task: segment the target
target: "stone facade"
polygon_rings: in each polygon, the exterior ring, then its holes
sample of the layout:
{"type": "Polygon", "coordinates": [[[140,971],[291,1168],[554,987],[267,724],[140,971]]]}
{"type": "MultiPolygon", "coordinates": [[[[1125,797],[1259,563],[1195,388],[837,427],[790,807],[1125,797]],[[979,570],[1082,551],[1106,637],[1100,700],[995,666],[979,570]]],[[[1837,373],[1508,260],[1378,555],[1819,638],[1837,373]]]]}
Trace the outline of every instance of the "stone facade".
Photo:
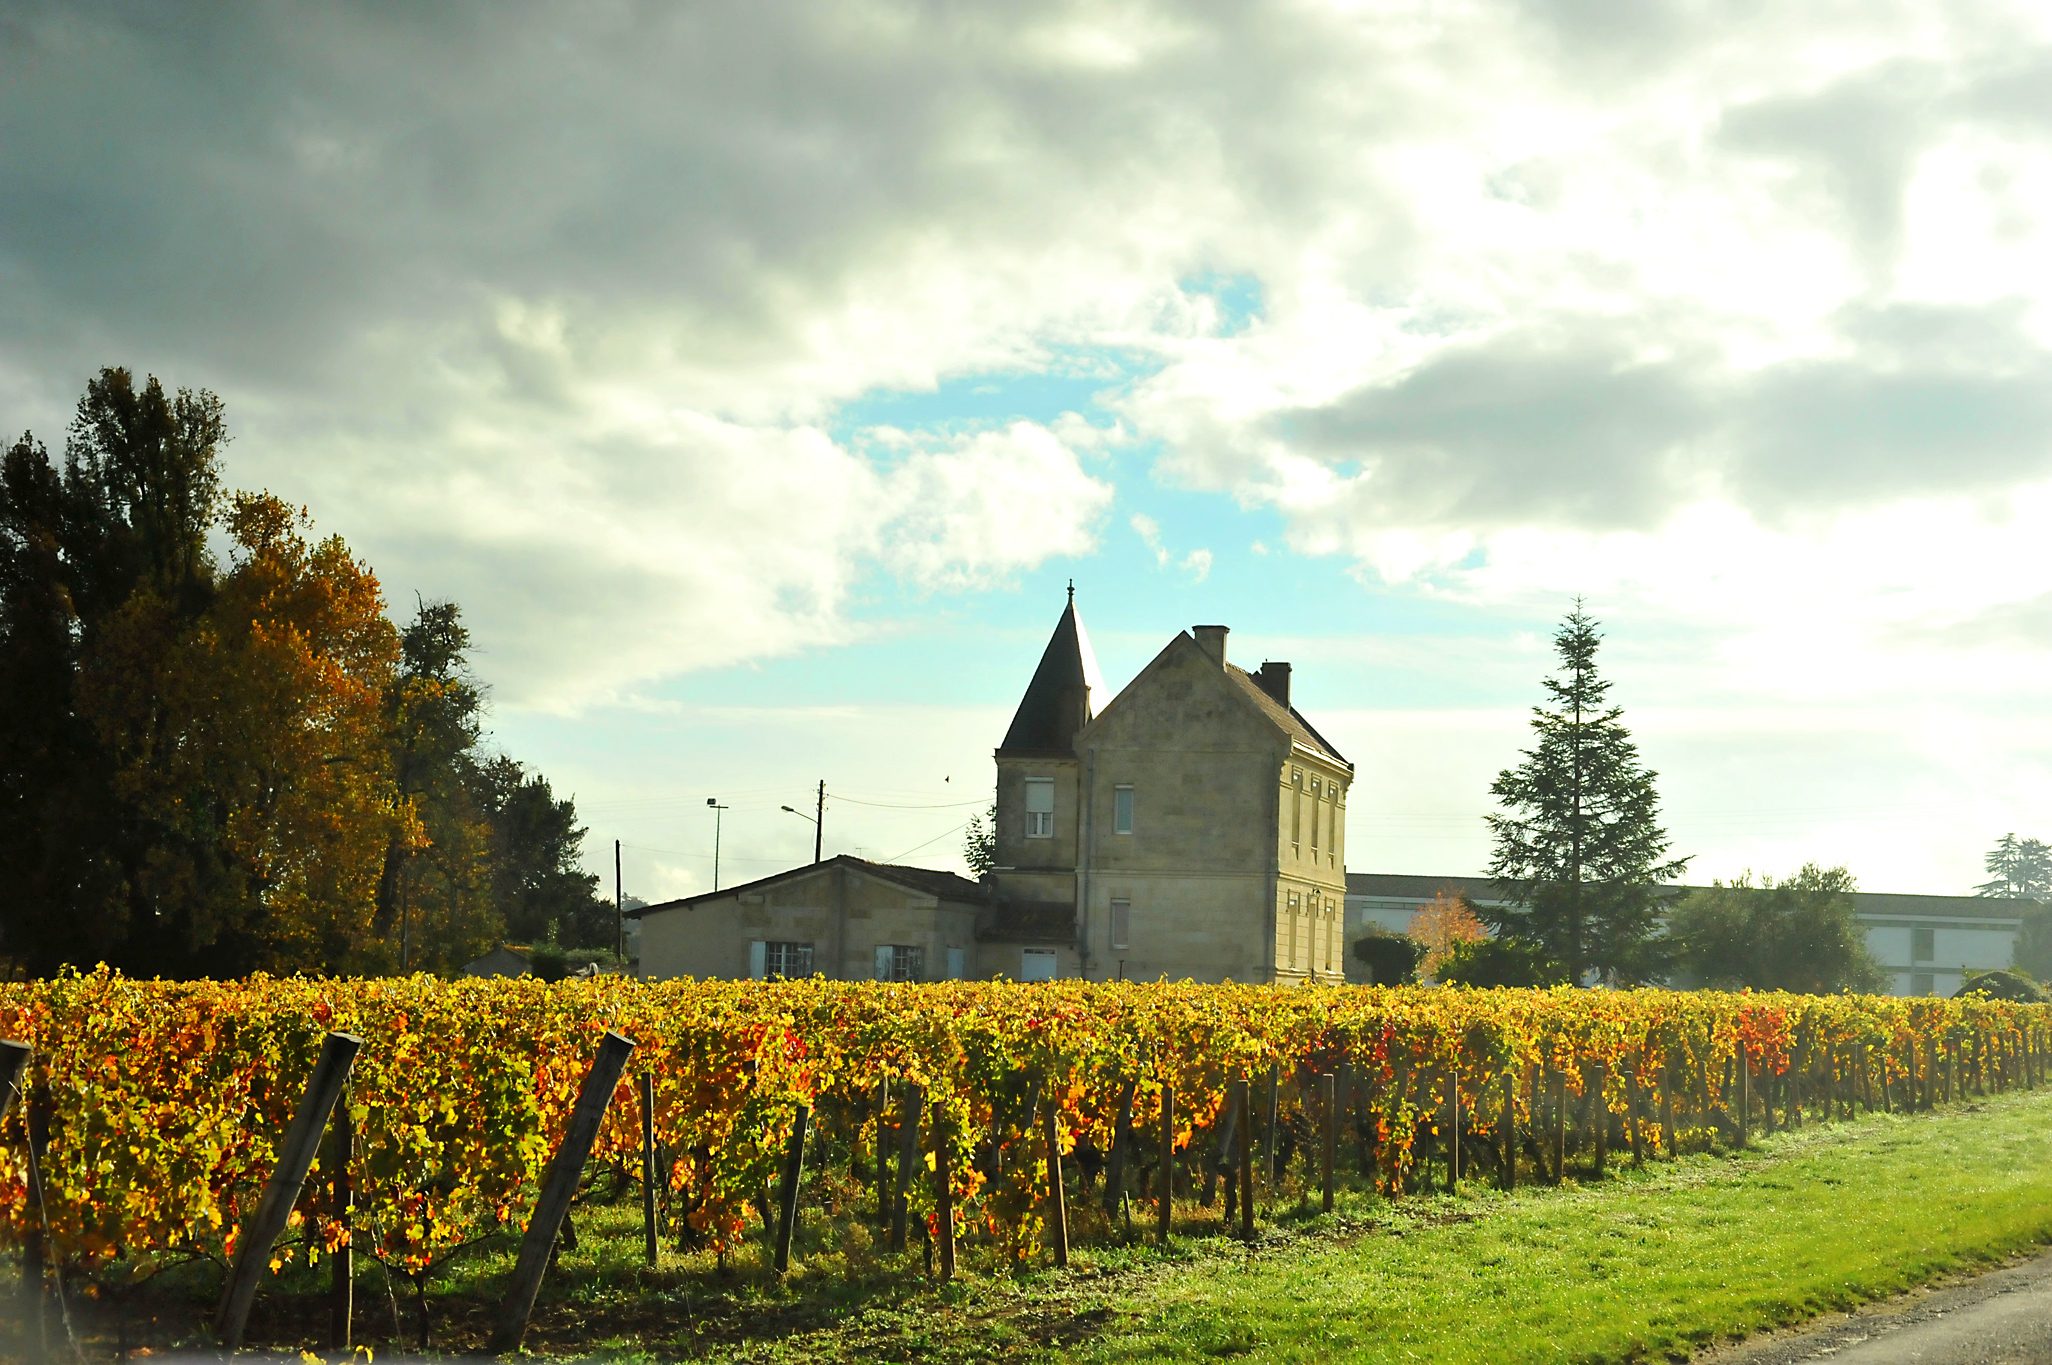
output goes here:
{"type": "MultiPolygon", "coordinates": [[[[1005,742],[998,750],[994,938],[1022,911],[1046,918],[1064,907],[1074,915],[1074,974],[1090,978],[1230,980],[1298,984],[1344,980],[1344,814],[1353,769],[1289,704],[1289,665],[1269,663],[1253,675],[1228,662],[1225,627],[1203,625],[1177,637],[1101,712],[1091,710],[1101,688],[1072,602],[1005,742]]],[[[987,949],[983,960],[992,974],[1007,973],[987,949]]]]}
{"type": "Polygon", "coordinates": [[[1353,768],[1290,705],[1290,666],[1270,662],[1251,675],[1227,661],[1225,627],[1201,626],[1177,635],[1115,699],[1105,688],[1071,598],[996,754],[996,867],[981,885],[944,872],[876,864],[845,855],[727,890],[635,909],[643,976],[732,978],[821,974],[831,979],[1154,979],[1305,984],[1345,980],[1345,799],[1353,768]]]}
{"type": "Polygon", "coordinates": [[[951,873],[878,864],[844,855],[733,888],[629,910],[642,926],[640,974],[650,978],[729,978],[824,975],[830,979],[942,980],[969,977],[977,972],[978,922],[989,917],[988,890],[951,873]]]}

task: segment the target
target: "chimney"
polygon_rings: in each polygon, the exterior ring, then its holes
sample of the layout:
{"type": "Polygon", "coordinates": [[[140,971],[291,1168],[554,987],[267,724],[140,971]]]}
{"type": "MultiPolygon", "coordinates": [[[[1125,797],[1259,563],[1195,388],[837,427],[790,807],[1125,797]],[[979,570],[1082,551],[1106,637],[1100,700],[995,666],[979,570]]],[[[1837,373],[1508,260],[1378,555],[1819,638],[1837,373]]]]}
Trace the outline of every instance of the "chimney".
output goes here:
{"type": "Polygon", "coordinates": [[[1229,628],[1222,625],[1196,625],[1192,632],[1197,643],[1207,653],[1223,668],[1226,661],[1226,639],[1229,628]]]}
{"type": "Polygon", "coordinates": [[[1254,679],[1264,692],[1279,704],[1286,708],[1290,706],[1291,665],[1286,662],[1264,662],[1254,679]]]}

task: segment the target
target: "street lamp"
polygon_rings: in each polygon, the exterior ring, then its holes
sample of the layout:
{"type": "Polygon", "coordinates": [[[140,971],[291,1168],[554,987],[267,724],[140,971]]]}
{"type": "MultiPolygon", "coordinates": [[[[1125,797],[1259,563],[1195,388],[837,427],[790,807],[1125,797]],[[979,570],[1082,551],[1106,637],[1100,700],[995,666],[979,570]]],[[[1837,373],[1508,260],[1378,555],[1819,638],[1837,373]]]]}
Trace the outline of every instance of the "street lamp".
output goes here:
{"type": "Polygon", "coordinates": [[[815,851],[814,864],[821,862],[821,828],[820,821],[813,816],[809,816],[788,805],[784,805],[780,808],[785,812],[793,814],[804,820],[815,825],[815,851]]]}
{"type": "Polygon", "coordinates": [[[815,825],[815,844],[814,865],[818,864],[822,859],[824,803],[825,798],[824,779],[820,779],[816,793],[816,816],[807,816],[793,807],[786,805],[780,809],[808,820],[815,825]]]}
{"type": "Polygon", "coordinates": [[[706,805],[716,811],[716,826],[712,889],[715,893],[719,888],[720,833],[723,813],[728,807],[719,803],[716,798],[707,798],[706,805]]]}

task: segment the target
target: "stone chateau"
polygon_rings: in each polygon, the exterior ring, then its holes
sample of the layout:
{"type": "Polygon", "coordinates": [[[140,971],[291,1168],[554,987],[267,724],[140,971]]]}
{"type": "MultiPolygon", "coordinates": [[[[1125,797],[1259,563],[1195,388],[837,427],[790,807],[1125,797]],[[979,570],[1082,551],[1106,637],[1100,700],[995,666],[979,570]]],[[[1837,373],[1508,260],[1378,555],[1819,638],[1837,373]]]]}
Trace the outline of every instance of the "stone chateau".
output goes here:
{"type": "Polygon", "coordinates": [[[1103,682],[1072,592],[996,755],[996,868],[979,883],[945,872],[873,863],[844,855],[729,889],[631,910],[641,921],[641,972],[656,977],[826,976],[835,979],[1054,978],[1339,983],[1345,979],[1345,808],[1353,767],[1290,703],[1291,665],[1269,661],[1251,673],[1228,660],[1226,626],[1199,626],[1177,635],[1115,698],[1103,682]]]}

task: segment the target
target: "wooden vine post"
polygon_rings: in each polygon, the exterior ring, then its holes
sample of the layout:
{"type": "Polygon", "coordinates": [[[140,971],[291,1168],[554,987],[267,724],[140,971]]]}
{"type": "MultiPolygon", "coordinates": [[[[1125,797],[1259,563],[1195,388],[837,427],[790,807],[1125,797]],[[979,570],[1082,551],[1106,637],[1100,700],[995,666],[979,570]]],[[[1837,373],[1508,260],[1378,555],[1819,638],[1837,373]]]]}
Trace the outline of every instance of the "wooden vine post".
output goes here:
{"type": "Polygon", "coordinates": [[[1512,1073],[1506,1072],[1502,1075],[1503,1096],[1497,1124],[1497,1139],[1503,1155],[1499,1176],[1500,1187],[1506,1191],[1514,1190],[1516,1182],[1517,1146],[1516,1141],[1516,1082],[1512,1073]]]}
{"type": "Polygon", "coordinates": [[[1660,1068],[1658,1084],[1662,1136],[1667,1149],[1668,1160],[1672,1161],[1678,1159],[1678,1136],[1675,1124],[1670,1066],[1660,1068]]]}
{"type": "Polygon", "coordinates": [[[1795,1050],[1790,1060],[1785,1080],[1785,1126],[1792,1130],[1799,1130],[1802,1125],[1802,1079],[1806,1056],[1807,1041],[1800,1034],[1795,1050]]]}
{"type": "Polygon", "coordinates": [[[1338,1115],[1337,1077],[1330,1071],[1319,1076],[1322,1120],[1321,1168],[1322,1212],[1330,1214],[1335,1209],[1338,1115]]]}
{"type": "Polygon", "coordinates": [[[28,1044],[17,1040],[0,1040],[0,1118],[4,1118],[13,1101],[24,1090],[22,1078],[33,1052],[28,1044]]]}
{"type": "Polygon", "coordinates": [[[644,1072],[640,1079],[639,1090],[641,1129],[642,1192],[644,1235],[644,1257],[648,1266],[655,1267],[659,1264],[656,1187],[659,1177],[659,1161],[655,1145],[654,1078],[652,1072],[644,1072]]]}
{"type": "MultiPolygon", "coordinates": [[[[29,1333],[47,1356],[47,1342],[42,1336],[43,1276],[40,1254],[40,1238],[33,1219],[40,1211],[40,1172],[37,1167],[36,1134],[29,1107],[24,1099],[24,1127],[26,1154],[29,1167],[29,1211],[32,1221],[25,1237],[22,1262],[24,1296],[30,1307],[29,1333]]],[[[16,1040],[0,1040],[0,1117],[4,1117],[13,1100],[26,1090],[24,1078],[33,1051],[26,1043],[16,1040]]]]}
{"type": "Polygon", "coordinates": [[[1157,1212],[1157,1231],[1160,1242],[1166,1246],[1171,1232],[1175,1180],[1176,1126],[1174,1080],[1170,1076],[1162,1082],[1161,1117],[1160,1179],[1157,1212]]]}
{"type": "Polygon", "coordinates": [[[891,1200],[890,1249],[894,1252],[905,1251],[907,1239],[908,1195],[914,1167],[918,1163],[920,1126],[923,1114],[923,1092],[917,1084],[907,1084],[901,1104],[901,1120],[898,1128],[899,1144],[895,1169],[895,1192],[891,1200]]]}
{"type": "Polygon", "coordinates": [[[1460,1073],[1456,1066],[1449,1074],[1447,1098],[1448,1123],[1447,1128],[1447,1193],[1456,1193],[1460,1176],[1460,1144],[1461,1122],[1460,1097],[1460,1073]]]}
{"type": "Polygon", "coordinates": [[[1633,1166],[1640,1169],[1644,1164],[1644,1146],[1641,1113],[1641,1092],[1638,1080],[1639,1063],[1635,1061],[1626,1070],[1629,1134],[1633,1166]]]}
{"type": "Polygon", "coordinates": [[[1609,1114],[1607,1103],[1607,1064],[1598,1061],[1585,1070],[1585,1088],[1593,1082],[1593,1091],[1588,1102],[1593,1129],[1594,1157],[1594,1171],[1600,1178],[1605,1172],[1608,1154],[1609,1114]]]}
{"type": "Polygon", "coordinates": [[[1278,1118],[1282,1112],[1282,1078],[1279,1067],[1271,1064],[1268,1068],[1268,1118],[1262,1130],[1262,1195],[1268,1199],[1268,1207],[1272,1208],[1276,1202],[1276,1138],[1281,1136],[1276,1131],[1278,1118]]]}
{"type": "Polygon", "coordinates": [[[1552,1182],[1557,1185],[1564,1183],[1565,1144],[1567,1120],[1567,1107],[1564,1071],[1554,1070],[1552,1076],[1551,1144],[1553,1165],[1552,1182]]]}
{"type": "Polygon", "coordinates": [[[543,1276],[597,1134],[636,1043],[615,1031],[604,1034],[598,1053],[581,1086],[563,1140],[546,1171],[539,1196],[525,1232],[508,1292],[501,1309],[500,1321],[488,1349],[495,1356],[519,1351],[543,1276]]]}
{"type": "Polygon", "coordinates": [[[1053,1239],[1052,1249],[1056,1266],[1066,1268],[1069,1263],[1069,1247],[1060,1141],[1059,1104],[1050,1096],[1042,1100],[1042,1125],[1046,1151],[1045,1172],[1049,1193],[1048,1223],[1053,1239]]]}
{"type": "Polygon", "coordinates": [[[886,1231],[891,1224],[892,1206],[892,1192],[890,1150],[888,1145],[889,1081],[887,1077],[878,1081],[876,1109],[876,1185],[878,1226],[886,1231]]]}
{"type": "Polygon", "coordinates": [[[1251,1082],[1244,1078],[1235,1082],[1234,1102],[1241,1134],[1238,1149],[1239,1212],[1242,1238],[1251,1242],[1254,1235],[1253,1190],[1253,1144],[1251,1140],[1251,1082]]]}
{"type": "Polygon", "coordinates": [[[803,1169],[805,1144],[811,1115],[811,1108],[800,1103],[797,1108],[783,1163],[774,1251],[774,1270],[780,1276],[788,1272],[790,1248],[798,1220],[798,1205],[803,1169]]]}
{"type": "Polygon", "coordinates": [[[940,1117],[937,1109],[932,1127],[936,1142],[936,1216],[941,1266],[941,1283],[952,1281],[956,1267],[955,1215],[952,1171],[953,1165],[953,1133],[950,1125],[940,1117]]]}
{"type": "Polygon", "coordinates": [[[352,1345],[354,1267],[352,1166],[354,1158],[354,1130],[349,1111],[346,1083],[337,1100],[329,1132],[334,1161],[330,1185],[331,1214],[342,1233],[340,1243],[331,1255],[330,1290],[330,1341],[337,1349],[348,1350],[352,1345]]]}
{"type": "Polygon", "coordinates": [[[1105,1173],[1102,1204],[1108,1218],[1116,1217],[1125,1191],[1125,1179],[1128,1157],[1132,1144],[1131,1122],[1138,1081],[1137,1077],[1128,1080],[1122,1088],[1114,1128],[1114,1138],[1105,1173]]]}
{"type": "Polygon", "coordinates": [[[240,1230],[239,1249],[214,1320],[217,1335],[227,1350],[238,1350],[260,1278],[268,1270],[273,1243],[285,1228],[363,1040],[351,1035],[331,1032],[324,1038],[322,1048],[255,1212],[240,1230]]]}
{"type": "Polygon", "coordinates": [[[1738,1098],[1737,1105],[1737,1146],[1742,1149],[1748,1146],[1751,1090],[1751,1071],[1750,1060],[1745,1043],[1741,1040],[1737,1045],[1735,1057],[1738,1098]]]}

